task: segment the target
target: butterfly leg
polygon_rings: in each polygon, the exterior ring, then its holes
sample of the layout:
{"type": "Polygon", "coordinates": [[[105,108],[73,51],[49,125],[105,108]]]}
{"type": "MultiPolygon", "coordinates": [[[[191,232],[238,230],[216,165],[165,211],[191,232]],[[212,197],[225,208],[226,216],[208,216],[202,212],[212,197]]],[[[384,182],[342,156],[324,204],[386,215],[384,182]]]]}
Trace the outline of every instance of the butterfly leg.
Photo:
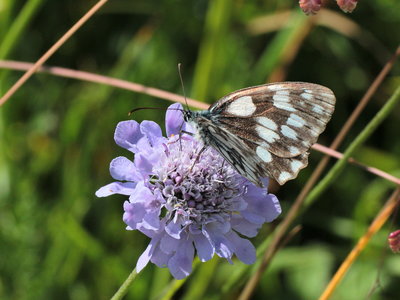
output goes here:
{"type": "Polygon", "coordinates": [[[183,130],[182,131],[181,129],[180,134],[182,133],[186,134],[190,136],[194,136],[196,134],[183,130]]]}
{"type": "Polygon", "coordinates": [[[195,160],[194,160],[193,164],[189,170],[190,173],[193,169],[195,165],[199,160],[201,155],[207,148],[206,146],[203,146],[199,152],[196,156],[195,160]]]}

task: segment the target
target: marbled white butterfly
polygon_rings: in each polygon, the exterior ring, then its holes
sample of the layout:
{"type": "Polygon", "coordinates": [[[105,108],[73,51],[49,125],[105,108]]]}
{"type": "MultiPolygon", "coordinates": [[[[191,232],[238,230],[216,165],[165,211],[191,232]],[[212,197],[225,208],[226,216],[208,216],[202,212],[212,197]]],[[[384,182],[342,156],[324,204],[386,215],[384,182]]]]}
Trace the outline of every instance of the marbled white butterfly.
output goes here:
{"type": "Polygon", "coordinates": [[[299,170],[307,166],[310,147],[316,142],[318,137],[324,130],[334,110],[335,96],[331,90],[321,85],[299,82],[282,82],[246,88],[234,92],[220,99],[207,110],[199,111],[183,110],[184,119],[196,129],[198,138],[207,146],[211,146],[216,150],[243,176],[258,186],[263,186],[260,178],[265,177],[273,178],[281,185],[297,176],[299,170]]]}

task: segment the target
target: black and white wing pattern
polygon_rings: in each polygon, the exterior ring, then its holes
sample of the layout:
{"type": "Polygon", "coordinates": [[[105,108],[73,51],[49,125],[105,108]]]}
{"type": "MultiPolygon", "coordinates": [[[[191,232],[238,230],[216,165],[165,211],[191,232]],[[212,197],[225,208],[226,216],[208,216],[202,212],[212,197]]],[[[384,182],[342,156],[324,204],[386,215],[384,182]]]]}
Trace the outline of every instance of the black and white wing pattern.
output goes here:
{"type": "Polygon", "coordinates": [[[298,82],[282,82],[246,88],[234,92],[220,99],[207,110],[198,112],[184,111],[185,120],[190,122],[197,130],[199,136],[206,146],[211,146],[219,152],[239,173],[257,185],[262,186],[260,178],[265,177],[272,177],[281,185],[287,181],[296,177],[300,169],[307,166],[310,147],[317,141],[318,137],[324,130],[334,111],[335,97],[330,89],[317,84],[298,82]]]}

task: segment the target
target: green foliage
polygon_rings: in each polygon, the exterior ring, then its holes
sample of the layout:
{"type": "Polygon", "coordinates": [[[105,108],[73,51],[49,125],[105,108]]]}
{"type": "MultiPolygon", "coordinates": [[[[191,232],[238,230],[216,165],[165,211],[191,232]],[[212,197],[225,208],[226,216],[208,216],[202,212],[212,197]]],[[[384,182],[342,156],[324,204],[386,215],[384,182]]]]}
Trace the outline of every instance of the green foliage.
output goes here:
{"type": "MultiPolygon", "coordinates": [[[[0,110],[0,299],[108,299],[115,293],[136,265],[136,261],[147,245],[148,239],[136,231],[126,231],[122,218],[123,195],[97,199],[93,193],[100,187],[112,181],[107,165],[116,156],[130,154],[113,143],[113,131],[117,123],[128,118],[127,111],[140,106],[166,107],[168,102],[112,87],[44,74],[35,74],[0,110]]],[[[333,89],[338,99],[336,113],[318,142],[328,146],[398,44],[399,4],[395,1],[361,1],[353,14],[343,14],[331,0],[328,8],[349,22],[327,20],[310,25],[310,19],[301,13],[295,1],[247,1],[141,0],[135,1],[111,1],[82,28],[48,61],[48,65],[61,66],[106,75],[181,94],[177,63],[183,62],[183,76],[188,96],[210,103],[228,92],[276,78],[321,83],[333,89]],[[257,32],[251,29],[258,19],[264,27],[257,32]]],[[[394,185],[355,166],[335,162],[328,174],[337,171],[335,181],[320,181],[319,190],[311,195],[314,201],[296,222],[303,225],[301,232],[279,251],[255,291],[255,299],[315,299],[321,294],[332,275],[371,222],[394,185]]],[[[88,1],[0,0],[0,58],[34,62],[89,9],[88,1]]],[[[232,266],[222,259],[216,258],[206,263],[197,263],[193,274],[184,281],[174,281],[166,270],[150,265],[138,275],[128,290],[127,299],[229,299],[237,297],[254,269],[235,261],[232,266]]],[[[395,90],[399,87],[399,61],[395,66],[353,128],[340,151],[357,150],[350,155],[363,162],[399,177],[400,171],[399,106],[394,105],[395,90]],[[371,130],[370,121],[381,117],[379,126],[371,130]],[[375,115],[385,106],[385,115],[375,115]],[[390,97],[392,106],[384,105],[390,97]],[[369,135],[359,135],[364,129],[369,135]]],[[[398,294],[399,258],[389,253],[383,256],[387,234],[392,228],[389,224],[370,243],[368,248],[350,270],[332,299],[364,299],[380,274],[382,288],[375,291],[373,299],[395,299],[398,294]]],[[[284,206],[283,218],[321,156],[312,151],[309,168],[301,172],[299,178],[274,191],[284,206]]],[[[0,69],[1,96],[21,76],[20,72],[0,69]]],[[[273,224],[263,229],[258,237],[253,239],[260,257],[268,244],[273,224]]],[[[138,121],[149,119],[163,125],[164,111],[143,110],[133,116],[138,121]]]]}

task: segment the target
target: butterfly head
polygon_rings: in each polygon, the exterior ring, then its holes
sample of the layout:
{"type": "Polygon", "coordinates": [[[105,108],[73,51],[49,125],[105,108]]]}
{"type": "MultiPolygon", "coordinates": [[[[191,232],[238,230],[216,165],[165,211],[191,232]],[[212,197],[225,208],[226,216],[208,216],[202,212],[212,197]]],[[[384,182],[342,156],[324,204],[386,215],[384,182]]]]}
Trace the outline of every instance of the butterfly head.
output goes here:
{"type": "Polygon", "coordinates": [[[189,122],[193,120],[193,111],[189,110],[182,110],[183,118],[185,122],[189,122]]]}
{"type": "Polygon", "coordinates": [[[198,119],[202,119],[204,118],[209,119],[210,117],[210,113],[208,110],[198,111],[186,110],[182,110],[183,116],[184,121],[190,123],[197,123],[201,120],[198,119]]]}

